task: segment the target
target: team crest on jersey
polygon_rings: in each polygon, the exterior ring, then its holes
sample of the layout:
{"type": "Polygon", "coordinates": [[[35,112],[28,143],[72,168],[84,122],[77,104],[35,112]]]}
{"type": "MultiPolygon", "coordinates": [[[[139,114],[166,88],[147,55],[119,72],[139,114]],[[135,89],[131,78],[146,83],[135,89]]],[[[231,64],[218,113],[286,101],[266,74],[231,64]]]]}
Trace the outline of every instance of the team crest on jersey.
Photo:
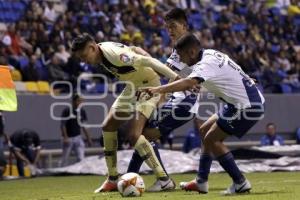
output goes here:
{"type": "Polygon", "coordinates": [[[124,54],[120,54],[120,60],[124,63],[128,64],[132,63],[132,61],[130,57],[128,55],[124,54]]]}

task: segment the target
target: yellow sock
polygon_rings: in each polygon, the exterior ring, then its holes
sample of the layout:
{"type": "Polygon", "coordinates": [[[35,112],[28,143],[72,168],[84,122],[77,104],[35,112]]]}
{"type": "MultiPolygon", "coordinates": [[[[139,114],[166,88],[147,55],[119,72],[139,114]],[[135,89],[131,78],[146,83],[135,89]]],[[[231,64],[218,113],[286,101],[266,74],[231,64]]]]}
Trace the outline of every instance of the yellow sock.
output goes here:
{"type": "Polygon", "coordinates": [[[155,154],[153,148],[149,142],[143,135],[141,135],[135,145],[135,148],[138,152],[140,156],[144,159],[147,164],[154,172],[158,178],[167,177],[167,175],[164,171],[155,154]]]}
{"type": "Polygon", "coordinates": [[[111,132],[109,132],[103,131],[104,149],[104,153],[108,170],[108,176],[118,176],[117,165],[117,150],[118,144],[117,135],[117,131],[111,132]]]}

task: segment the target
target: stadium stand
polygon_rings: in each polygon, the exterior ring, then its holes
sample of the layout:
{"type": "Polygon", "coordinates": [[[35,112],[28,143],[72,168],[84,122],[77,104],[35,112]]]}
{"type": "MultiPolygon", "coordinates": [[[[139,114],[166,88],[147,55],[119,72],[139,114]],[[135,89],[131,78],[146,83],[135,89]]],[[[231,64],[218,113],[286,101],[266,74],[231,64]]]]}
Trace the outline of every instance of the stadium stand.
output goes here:
{"type": "MultiPolygon", "coordinates": [[[[258,80],[261,89],[266,93],[300,93],[299,71],[300,67],[300,15],[297,1],[287,1],[288,3],[273,0],[267,1],[227,1],[223,0],[205,1],[149,1],[145,0],[141,1],[71,0],[64,1],[60,0],[36,1],[27,0],[21,1],[6,0],[8,1],[0,1],[0,36],[1,43],[0,48],[1,54],[5,56],[9,64],[21,72],[24,81],[45,81],[52,82],[58,80],[66,80],[76,84],[76,78],[82,73],[104,73],[81,63],[70,56],[70,45],[73,37],[83,32],[89,32],[99,41],[120,41],[129,45],[137,45],[142,47],[153,55],[163,61],[167,58],[170,52],[169,44],[170,40],[163,25],[162,17],[165,11],[174,6],[185,8],[189,14],[190,29],[199,37],[205,48],[213,48],[218,49],[230,55],[254,78],[258,80]]],[[[101,86],[94,84],[94,88],[88,88],[87,92],[103,92],[101,86]]]]}

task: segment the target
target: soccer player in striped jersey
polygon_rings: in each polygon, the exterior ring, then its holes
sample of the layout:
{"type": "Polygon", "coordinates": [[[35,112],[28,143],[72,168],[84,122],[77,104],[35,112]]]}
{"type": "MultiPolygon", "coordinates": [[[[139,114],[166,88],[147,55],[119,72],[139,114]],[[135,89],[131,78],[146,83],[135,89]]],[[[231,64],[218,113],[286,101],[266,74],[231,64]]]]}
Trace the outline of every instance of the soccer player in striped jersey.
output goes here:
{"type": "Polygon", "coordinates": [[[181,61],[192,67],[193,71],[188,77],[163,86],[148,88],[143,90],[151,96],[158,93],[164,94],[169,92],[184,91],[200,84],[225,102],[225,106],[217,113],[212,115],[200,128],[200,132],[205,135],[200,160],[198,174],[196,178],[189,182],[181,182],[180,187],[185,190],[197,191],[200,193],[208,193],[208,179],[213,155],[218,160],[220,164],[233,180],[233,184],[222,193],[227,194],[244,193],[251,190],[251,185],[241,172],[235,162],[232,154],[223,142],[228,136],[233,135],[240,138],[263,117],[265,100],[263,96],[256,86],[254,82],[228,55],[212,49],[202,49],[200,41],[192,34],[186,34],[176,42],[175,48],[180,57],[181,61]]]}
{"type": "MultiPolygon", "coordinates": [[[[157,112],[157,116],[149,122],[148,126],[145,128],[143,133],[146,137],[155,141],[160,137],[166,139],[171,132],[177,128],[183,125],[194,118],[196,112],[198,107],[197,104],[197,95],[188,90],[186,91],[173,92],[171,96],[163,106],[158,108],[157,112]],[[150,127],[154,127],[156,131],[152,128],[150,127]]],[[[179,8],[174,8],[167,12],[164,18],[166,27],[169,33],[172,43],[175,43],[178,38],[185,34],[189,32],[187,17],[185,11],[179,8]]],[[[189,75],[193,70],[184,63],[180,61],[179,56],[174,48],[171,55],[167,60],[166,65],[169,67],[181,77],[185,77],[189,75]]],[[[139,155],[137,151],[135,151],[129,164],[127,172],[134,172],[138,173],[141,166],[143,162],[143,160],[139,155]]],[[[157,182],[147,189],[147,191],[156,192],[164,190],[163,186],[158,179],[157,182]]],[[[160,162],[161,162],[159,153],[158,148],[155,142],[151,142],[154,150],[160,162]]],[[[135,52],[142,54],[146,54],[140,48],[135,52]]],[[[199,120],[195,118],[198,122],[199,120]]],[[[162,163],[162,167],[164,167],[162,163]]]]}

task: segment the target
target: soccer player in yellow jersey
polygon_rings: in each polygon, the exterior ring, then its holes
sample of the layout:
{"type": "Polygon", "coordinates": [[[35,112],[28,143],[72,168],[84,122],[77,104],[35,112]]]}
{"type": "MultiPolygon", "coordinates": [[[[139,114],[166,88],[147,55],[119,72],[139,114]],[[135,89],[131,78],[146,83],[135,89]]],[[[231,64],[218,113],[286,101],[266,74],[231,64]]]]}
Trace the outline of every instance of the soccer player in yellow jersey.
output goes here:
{"type": "Polygon", "coordinates": [[[103,67],[121,81],[128,81],[133,84],[127,84],[123,91],[113,104],[102,125],[104,144],[104,151],[108,172],[108,178],[99,188],[95,190],[95,193],[102,192],[116,191],[118,175],[117,166],[117,158],[116,154],[117,148],[117,129],[125,121],[124,119],[131,116],[130,125],[131,123],[131,129],[129,134],[130,142],[153,171],[161,182],[164,189],[175,189],[175,184],[164,171],[155,154],[151,145],[142,134],[142,132],[146,122],[156,107],[159,97],[152,98],[148,100],[136,102],[135,91],[142,87],[153,86],[159,86],[160,82],[158,73],[172,80],[177,79],[177,74],[157,60],[151,57],[135,53],[133,50],[137,50],[122,44],[113,42],[104,42],[97,44],[93,38],[87,34],[83,34],[74,39],[72,46],[72,52],[84,62],[100,67],[103,67]]]}

